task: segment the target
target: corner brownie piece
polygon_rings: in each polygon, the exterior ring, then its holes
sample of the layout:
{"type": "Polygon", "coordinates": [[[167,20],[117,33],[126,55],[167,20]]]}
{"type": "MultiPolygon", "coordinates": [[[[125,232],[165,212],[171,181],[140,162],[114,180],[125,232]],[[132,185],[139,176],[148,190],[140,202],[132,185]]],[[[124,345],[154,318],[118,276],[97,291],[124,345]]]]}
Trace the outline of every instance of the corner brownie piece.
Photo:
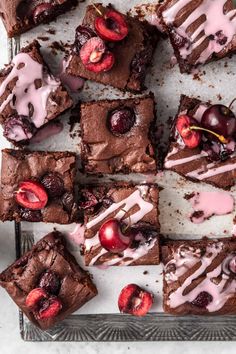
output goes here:
{"type": "Polygon", "coordinates": [[[155,127],[155,104],[153,95],[133,99],[117,100],[107,100],[91,102],[81,104],[81,119],[82,157],[82,164],[85,172],[93,174],[98,173],[106,173],[111,174],[120,172],[125,173],[129,173],[133,172],[138,173],[155,173],[157,168],[156,165],[154,147],[152,144],[151,132],[153,132],[155,127]]]}
{"type": "Polygon", "coordinates": [[[0,15],[6,28],[9,38],[20,34],[42,23],[47,23],[56,18],[56,17],[70,9],[72,7],[78,5],[78,0],[50,0],[46,2],[43,0],[24,0],[26,1],[18,0],[1,0],[0,5],[0,15]]]}
{"type": "Polygon", "coordinates": [[[205,182],[224,189],[228,189],[235,184],[236,176],[236,133],[232,136],[227,138],[229,143],[222,143],[212,134],[208,134],[203,131],[197,147],[191,148],[185,144],[177,128],[177,123],[180,116],[188,116],[193,124],[201,127],[203,124],[203,117],[206,110],[211,108],[212,112],[211,122],[206,122],[205,117],[209,120],[205,114],[204,122],[213,124],[211,128],[208,125],[208,129],[215,130],[214,124],[219,119],[226,121],[219,126],[224,133],[225,128],[236,126],[236,119],[232,112],[226,107],[222,105],[211,105],[208,103],[182,95],[180,101],[180,105],[177,117],[173,120],[172,134],[170,142],[169,151],[165,159],[165,168],[174,171],[190,180],[205,182]]]}
{"type": "Polygon", "coordinates": [[[28,46],[22,49],[20,53],[15,56],[10,64],[0,72],[0,122],[3,126],[4,130],[4,136],[15,145],[19,145],[29,143],[29,141],[37,131],[41,127],[72,106],[73,103],[65,88],[61,84],[60,80],[55,78],[50,72],[40,53],[40,47],[39,42],[35,41],[28,46]]]}
{"type": "Polygon", "coordinates": [[[158,200],[159,194],[157,185],[149,184],[134,185],[122,182],[101,186],[91,186],[81,190],[80,207],[84,212],[85,218],[85,238],[84,247],[85,263],[87,266],[98,265],[113,266],[138,265],[152,265],[159,264],[159,219],[158,200]],[[117,238],[118,234],[121,239],[117,238]]]}
{"type": "Polygon", "coordinates": [[[77,310],[90,300],[97,295],[97,290],[90,277],[77,263],[74,257],[68,252],[62,235],[58,232],[52,232],[40,240],[33,248],[0,274],[0,285],[6,290],[13,300],[30,320],[37,326],[44,330],[49,329],[72,313],[77,310]]]}
{"type": "Polygon", "coordinates": [[[144,84],[147,68],[150,66],[159,35],[157,29],[146,22],[142,22],[128,15],[125,16],[117,12],[112,5],[104,7],[100,4],[94,4],[87,7],[86,13],[82,25],[76,29],[75,41],[72,47],[69,55],[66,59],[67,63],[66,72],[70,75],[82,77],[91,80],[123,90],[139,92],[145,88],[144,84]],[[106,25],[101,25],[102,29],[100,33],[95,27],[95,21],[103,16],[106,25]],[[80,58],[92,60],[87,64],[97,64],[95,69],[89,69],[80,58]],[[96,59],[92,58],[97,50],[105,51],[103,55],[99,54],[100,58],[96,55],[96,59]],[[102,33],[107,26],[106,33],[102,33]]]}
{"type": "Polygon", "coordinates": [[[69,152],[36,152],[7,149],[3,149],[2,154],[1,187],[0,198],[0,220],[4,221],[8,220],[38,222],[42,221],[63,224],[68,224],[77,220],[77,206],[74,197],[74,186],[75,172],[76,154],[69,152]]]}
{"type": "Polygon", "coordinates": [[[227,314],[236,314],[236,295],[235,291],[236,287],[236,240],[233,238],[226,238],[218,240],[211,240],[206,238],[201,240],[177,241],[166,241],[166,244],[162,246],[162,260],[164,264],[164,286],[163,290],[164,296],[164,310],[169,313],[176,315],[183,315],[190,314],[201,315],[214,314],[218,315],[227,314]]]}
{"type": "Polygon", "coordinates": [[[177,59],[182,73],[186,72],[188,73],[198,65],[219,59],[234,53],[236,49],[235,41],[236,37],[236,11],[232,0],[222,1],[202,0],[198,1],[186,0],[166,0],[157,12],[161,18],[163,25],[168,33],[177,59]]]}

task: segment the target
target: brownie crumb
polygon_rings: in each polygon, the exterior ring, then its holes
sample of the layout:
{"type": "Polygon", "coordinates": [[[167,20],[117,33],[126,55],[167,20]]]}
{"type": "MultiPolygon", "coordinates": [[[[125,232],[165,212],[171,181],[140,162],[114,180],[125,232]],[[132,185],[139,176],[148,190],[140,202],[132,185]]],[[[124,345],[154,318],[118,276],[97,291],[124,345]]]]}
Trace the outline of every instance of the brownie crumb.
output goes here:
{"type": "Polygon", "coordinates": [[[40,36],[36,38],[39,40],[44,41],[48,41],[49,39],[49,37],[44,36],[46,37],[41,36],[43,37],[40,36]]]}
{"type": "Polygon", "coordinates": [[[187,200],[188,200],[192,199],[195,195],[195,193],[193,192],[191,193],[187,193],[184,195],[184,199],[187,200]]]}
{"type": "Polygon", "coordinates": [[[146,270],[142,273],[145,275],[149,274],[148,273],[148,271],[146,270]]]}

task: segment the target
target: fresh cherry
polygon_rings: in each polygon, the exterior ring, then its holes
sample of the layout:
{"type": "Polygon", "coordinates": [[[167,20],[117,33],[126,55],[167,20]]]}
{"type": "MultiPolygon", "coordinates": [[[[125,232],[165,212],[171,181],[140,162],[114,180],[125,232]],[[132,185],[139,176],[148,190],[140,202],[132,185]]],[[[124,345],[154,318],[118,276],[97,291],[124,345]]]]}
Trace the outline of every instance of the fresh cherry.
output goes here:
{"type": "Polygon", "coordinates": [[[176,124],[176,128],[183,140],[186,146],[192,149],[197,147],[200,144],[202,135],[200,131],[192,130],[191,131],[191,126],[198,126],[198,122],[193,118],[186,115],[182,115],[177,118],[176,124]]]}
{"type": "Polygon", "coordinates": [[[205,291],[201,291],[203,292],[200,292],[194,301],[192,301],[192,304],[195,306],[202,308],[206,308],[213,300],[213,299],[212,295],[205,291]]]}
{"type": "Polygon", "coordinates": [[[53,13],[54,6],[52,4],[48,3],[44,2],[46,3],[42,3],[35,7],[35,8],[32,13],[33,22],[38,23],[42,22],[45,18],[46,17],[52,15],[53,13]]]}
{"type": "Polygon", "coordinates": [[[95,21],[95,27],[96,31],[101,38],[108,41],[120,41],[124,39],[128,34],[128,26],[125,20],[125,17],[120,13],[116,11],[112,10],[108,10],[103,16],[98,16],[95,21]]]}
{"type": "Polygon", "coordinates": [[[134,110],[128,107],[124,107],[124,108],[117,109],[110,112],[108,116],[107,122],[108,128],[114,135],[118,136],[129,132],[135,123],[136,119],[135,115],[134,110]]]}
{"type": "Polygon", "coordinates": [[[51,270],[46,270],[46,271],[42,273],[40,278],[39,281],[39,287],[43,289],[48,293],[55,295],[58,295],[61,285],[61,282],[59,277],[56,273],[51,270]]]}
{"type": "Polygon", "coordinates": [[[60,176],[59,174],[50,172],[52,173],[45,174],[41,181],[42,184],[46,190],[49,196],[53,198],[58,197],[59,197],[63,194],[64,190],[64,182],[60,176]]]}
{"type": "Polygon", "coordinates": [[[132,241],[133,235],[131,232],[130,234],[127,232],[123,232],[121,223],[116,219],[112,218],[114,219],[110,219],[104,223],[101,227],[99,231],[99,236],[100,242],[103,248],[104,248],[110,252],[115,253],[120,253],[122,252],[129,247],[132,241]]]}
{"type": "MultiPolygon", "coordinates": [[[[203,127],[214,132],[215,133],[221,135],[226,139],[232,137],[236,132],[236,118],[234,114],[231,110],[231,109],[223,105],[217,104],[209,107],[204,113],[202,117],[201,124],[203,127]]],[[[209,138],[212,139],[216,140],[216,137],[213,135],[209,135],[208,133],[209,138]]]]}
{"type": "Polygon", "coordinates": [[[92,37],[94,38],[89,39],[82,47],[80,51],[80,57],[82,62],[86,68],[88,70],[96,73],[109,71],[113,66],[115,61],[114,56],[111,52],[108,51],[104,42],[101,38],[97,37],[92,37]]]}
{"type": "Polygon", "coordinates": [[[80,25],[76,29],[75,41],[74,46],[77,52],[78,53],[82,47],[87,41],[93,37],[97,37],[96,33],[90,28],[89,27],[80,25]]]}
{"type": "Polygon", "coordinates": [[[25,208],[33,210],[36,210],[43,209],[46,205],[48,201],[48,196],[46,191],[42,184],[39,183],[35,181],[28,180],[26,181],[20,182],[18,189],[15,194],[15,196],[17,203],[25,208]]]}
{"type": "Polygon", "coordinates": [[[47,294],[45,290],[41,288],[35,288],[28,294],[25,301],[26,305],[29,309],[33,309],[37,308],[37,307],[41,301],[47,298],[47,294]]]}
{"type": "Polygon", "coordinates": [[[36,318],[40,320],[45,320],[56,317],[62,308],[62,304],[60,300],[55,296],[51,296],[46,299],[43,300],[40,305],[40,308],[34,313],[36,318]]]}
{"type": "Polygon", "coordinates": [[[125,287],[122,290],[119,296],[118,301],[118,305],[120,312],[125,313],[126,313],[137,316],[145,316],[152,306],[153,304],[153,295],[149,292],[146,291],[135,284],[130,284],[125,287]]]}

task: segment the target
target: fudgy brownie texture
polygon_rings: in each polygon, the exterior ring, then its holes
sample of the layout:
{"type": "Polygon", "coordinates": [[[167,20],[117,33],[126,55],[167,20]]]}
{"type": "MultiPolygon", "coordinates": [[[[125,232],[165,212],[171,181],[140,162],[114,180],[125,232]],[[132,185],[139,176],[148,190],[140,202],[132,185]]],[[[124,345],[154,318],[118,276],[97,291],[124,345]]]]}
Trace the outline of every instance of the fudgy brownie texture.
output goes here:
{"type": "Polygon", "coordinates": [[[1,0],[0,5],[0,15],[6,28],[9,38],[20,34],[42,23],[47,23],[54,19],[61,14],[65,12],[78,4],[78,0],[50,0],[46,2],[43,0],[1,0]]]}
{"type": "Polygon", "coordinates": [[[162,254],[162,260],[164,264],[164,286],[163,290],[164,296],[164,310],[169,313],[176,315],[184,315],[189,314],[202,315],[206,315],[236,314],[236,296],[235,292],[236,284],[236,240],[233,238],[226,238],[218,240],[212,240],[205,238],[201,240],[177,241],[166,241],[161,250],[162,254]]]}
{"type": "MultiPolygon", "coordinates": [[[[67,65],[66,72],[71,75],[78,76],[107,85],[109,85],[122,90],[127,90],[135,92],[139,92],[145,88],[144,84],[147,68],[150,66],[159,36],[157,29],[145,22],[141,22],[136,18],[126,15],[125,20],[128,26],[128,36],[119,42],[106,42],[109,49],[113,54],[115,59],[115,63],[109,71],[97,73],[87,70],[81,60],[80,56],[79,39],[78,41],[79,34],[78,30],[80,27],[76,30],[76,37],[75,42],[72,46],[71,51],[67,58],[66,57],[67,65]]],[[[82,25],[90,30],[94,31],[94,36],[97,36],[94,26],[95,20],[99,15],[96,9],[92,5],[87,7],[87,10],[82,25]]],[[[108,9],[113,9],[113,6],[104,7],[100,4],[94,4],[101,13],[105,13],[108,9]]]]}
{"type": "Polygon", "coordinates": [[[81,126],[82,148],[82,163],[85,172],[93,174],[100,173],[106,173],[110,174],[117,173],[129,173],[133,172],[138,173],[155,173],[157,169],[156,164],[153,140],[151,135],[154,132],[156,120],[155,113],[155,104],[153,95],[148,96],[123,100],[107,100],[85,103],[81,104],[81,126]]]}
{"type": "Polygon", "coordinates": [[[21,50],[21,52],[15,56],[10,64],[0,72],[0,122],[3,126],[4,132],[4,136],[15,145],[20,145],[28,143],[38,129],[53,119],[72,106],[73,102],[65,88],[61,84],[60,80],[55,78],[50,72],[40,53],[40,44],[35,40],[33,43],[21,50]]]}
{"type": "Polygon", "coordinates": [[[40,240],[33,248],[0,274],[0,285],[6,290],[13,300],[30,320],[37,326],[44,330],[52,327],[72,313],[77,310],[87,302],[97,295],[97,290],[90,277],[77,263],[74,257],[68,251],[64,242],[63,235],[58,232],[52,232],[40,240]],[[41,289],[46,292],[46,298],[36,303],[36,307],[31,308],[27,305],[30,299],[32,289],[41,289]],[[55,317],[52,315],[55,310],[51,303],[56,300],[61,304],[61,309],[55,317]],[[42,310],[46,310],[52,313],[48,316],[42,316],[42,310]]]}
{"type": "Polygon", "coordinates": [[[162,20],[162,24],[168,33],[178,62],[180,67],[180,71],[189,73],[194,68],[200,64],[204,64],[211,61],[225,57],[234,53],[236,49],[236,11],[232,0],[219,1],[205,0],[199,0],[195,1],[189,0],[167,0],[162,4],[158,10],[158,14],[162,20]]]}
{"type": "Polygon", "coordinates": [[[158,203],[159,193],[157,185],[151,184],[134,185],[122,182],[118,183],[110,184],[106,186],[91,186],[81,190],[80,203],[80,208],[84,211],[85,219],[85,240],[84,245],[85,265],[108,265],[112,266],[133,265],[148,265],[159,264],[159,217],[158,203]],[[102,247],[99,237],[99,231],[102,225],[107,221],[113,219],[117,219],[122,226],[126,225],[128,234],[133,235],[132,243],[123,252],[117,253],[113,253],[102,247]]]}
{"type": "MultiPolygon", "coordinates": [[[[41,221],[63,224],[68,224],[77,220],[77,206],[74,196],[74,186],[75,170],[76,154],[69,152],[36,152],[5,149],[2,152],[1,188],[0,199],[0,220],[4,221],[8,220],[37,222],[41,221]],[[16,192],[20,190],[21,183],[27,181],[36,182],[40,189],[44,189],[48,197],[47,204],[41,209],[32,210],[19,205],[16,198],[16,192]]],[[[25,198],[34,201],[37,195],[32,196],[33,190],[26,191],[25,198]]]]}
{"type": "Polygon", "coordinates": [[[228,189],[235,184],[236,174],[236,155],[235,144],[230,144],[230,146],[219,144],[220,148],[227,152],[229,147],[234,149],[227,155],[222,154],[222,156],[215,153],[217,146],[216,141],[208,141],[207,139],[199,144],[196,148],[188,148],[184,143],[179,133],[176,128],[176,123],[178,116],[183,114],[195,118],[200,125],[203,114],[210,105],[197,99],[192,98],[182,95],[181,98],[177,117],[173,121],[172,134],[170,141],[169,151],[165,160],[165,168],[174,171],[190,180],[204,182],[208,183],[220,188],[228,189]]]}

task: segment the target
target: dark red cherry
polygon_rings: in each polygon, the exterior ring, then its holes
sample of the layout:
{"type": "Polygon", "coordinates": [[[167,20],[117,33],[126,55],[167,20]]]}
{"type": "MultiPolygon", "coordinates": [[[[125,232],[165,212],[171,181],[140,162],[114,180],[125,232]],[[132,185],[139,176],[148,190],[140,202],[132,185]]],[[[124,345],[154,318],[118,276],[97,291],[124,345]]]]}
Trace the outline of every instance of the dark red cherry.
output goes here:
{"type": "Polygon", "coordinates": [[[61,281],[59,277],[56,273],[51,270],[47,270],[41,274],[39,281],[39,287],[45,290],[47,293],[55,295],[58,295],[61,285],[61,281]]]}
{"type": "Polygon", "coordinates": [[[97,36],[95,32],[90,28],[89,27],[80,25],[76,29],[75,41],[74,46],[77,52],[79,52],[79,51],[86,42],[93,37],[95,37],[97,36]]]}
{"type": "Polygon", "coordinates": [[[186,115],[182,115],[177,118],[176,124],[176,128],[183,140],[185,144],[188,148],[195,148],[200,145],[202,135],[200,131],[196,130],[189,129],[193,126],[198,126],[198,122],[193,118],[186,115]]]}
{"type": "Polygon", "coordinates": [[[102,16],[98,16],[95,21],[95,27],[96,31],[101,38],[108,41],[114,41],[114,42],[123,40],[128,34],[128,27],[124,16],[118,12],[113,10],[109,10],[102,16]]]}
{"type": "MultiPolygon", "coordinates": [[[[227,138],[234,136],[236,132],[236,118],[233,112],[227,107],[223,105],[217,104],[209,107],[204,113],[202,117],[201,123],[202,127],[212,131],[227,138]]],[[[210,134],[208,134],[209,139],[214,140],[212,139],[219,141],[214,135],[210,134]]]]}
{"type": "Polygon", "coordinates": [[[133,109],[132,109],[128,107],[124,107],[124,108],[117,109],[109,113],[107,122],[109,130],[115,135],[121,135],[129,132],[135,123],[136,119],[133,109]]]}
{"type": "Polygon", "coordinates": [[[213,299],[212,295],[205,291],[203,291],[199,293],[195,300],[192,301],[192,304],[198,307],[202,308],[206,308],[213,300],[213,299]]]}
{"type": "Polygon", "coordinates": [[[38,23],[43,21],[46,17],[54,15],[53,14],[54,7],[52,4],[44,2],[35,7],[35,8],[32,13],[32,16],[35,23],[38,23]]]}
{"type": "Polygon", "coordinates": [[[41,182],[42,184],[46,190],[49,196],[53,198],[58,197],[59,197],[63,194],[64,190],[64,182],[60,175],[56,173],[51,172],[43,176],[41,182]]]}

